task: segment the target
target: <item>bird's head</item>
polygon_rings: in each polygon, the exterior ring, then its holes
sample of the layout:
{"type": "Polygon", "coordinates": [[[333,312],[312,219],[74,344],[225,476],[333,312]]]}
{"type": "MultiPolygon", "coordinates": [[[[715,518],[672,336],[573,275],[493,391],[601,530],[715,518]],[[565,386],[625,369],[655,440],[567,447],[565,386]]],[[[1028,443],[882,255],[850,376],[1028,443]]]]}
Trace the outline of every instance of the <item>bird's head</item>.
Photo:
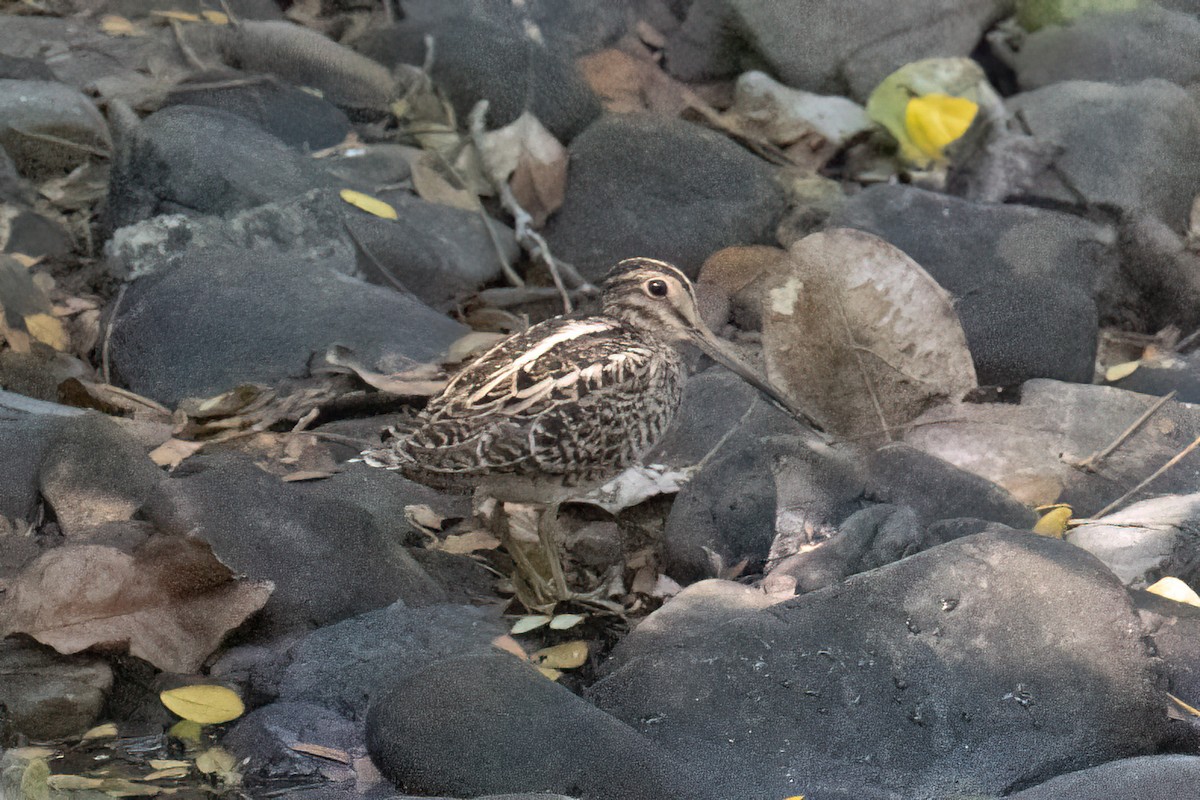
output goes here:
{"type": "Polygon", "coordinates": [[[662,339],[675,343],[691,343],[714,360],[731,370],[792,414],[803,419],[819,431],[820,426],[776,388],[761,378],[735,355],[701,320],[694,286],[682,271],[669,263],[648,258],[631,258],[620,262],[607,274],[602,291],[603,312],[662,339]]]}

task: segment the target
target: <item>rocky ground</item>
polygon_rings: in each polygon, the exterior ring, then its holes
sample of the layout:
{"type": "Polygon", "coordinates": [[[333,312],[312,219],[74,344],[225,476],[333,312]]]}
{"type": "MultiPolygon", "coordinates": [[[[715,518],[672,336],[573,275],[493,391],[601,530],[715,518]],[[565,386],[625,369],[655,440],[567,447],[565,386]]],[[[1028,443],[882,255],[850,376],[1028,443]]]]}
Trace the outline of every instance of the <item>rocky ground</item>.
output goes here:
{"type": "Polygon", "coordinates": [[[0,0],[0,748],[0,797],[549,798],[1170,798],[1194,795],[1200,768],[1200,581],[1200,196],[1200,2],[920,0],[893,2],[375,0],[0,0]],[[590,304],[608,266],[634,254],[671,260],[696,279],[706,321],[831,430],[827,444],[734,376],[697,359],[676,425],[639,471],[562,512],[569,580],[588,600],[545,604],[471,503],[350,460],[409,419],[470,354],[534,320],[590,304]]]}

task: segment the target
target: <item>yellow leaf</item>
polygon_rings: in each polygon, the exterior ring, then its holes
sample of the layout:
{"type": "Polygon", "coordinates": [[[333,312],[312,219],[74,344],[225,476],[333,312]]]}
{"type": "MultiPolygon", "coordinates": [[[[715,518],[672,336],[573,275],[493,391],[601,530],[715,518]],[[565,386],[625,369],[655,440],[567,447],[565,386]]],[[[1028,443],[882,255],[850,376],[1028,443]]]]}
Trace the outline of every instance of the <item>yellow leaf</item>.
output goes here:
{"type": "Polygon", "coordinates": [[[398,215],[395,209],[387,203],[364,193],[349,189],[342,189],[339,196],[346,202],[366,212],[385,219],[394,220],[398,219],[398,215]]]}
{"type": "Polygon", "coordinates": [[[196,757],[195,764],[198,770],[205,774],[215,773],[219,775],[232,773],[237,762],[233,755],[221,747],[212,747],[196,757]]]}
{"type": "Polygon", "coordinates": [[[546,677],[552,681],[557,681],[563,673],[559,670],[545,667],[537,667],[538,671],[542,673],[546,677]]]}
{"type": "Polygon", "coordinates": [[[155,770],[162,770],[182,768],[190,768],[191,762],[183,760],[171,759],[150,759],[148,763],[155,770]]]}
{"type": "Polygon", "coordinates": [[[187,744],[196,745],[200,744],[201,734],[201,728],[200,724],[191,720],[183,719],[173,725],[168,731],[168,735],[187,744]]]}
{"type": "Polygon", "coordinates": [[[204,10],[201,13],[205,20],[215,25],[225,25],[229,24],[229,18],[225,13],[213,10],[204,10]]]}
{"type": "Polygon", "coordinates": [[[511,633],[514,635],[522,634],[546,625],[551,622],[551,617],[544,615],[529,615],[518,619],[511,629],[511,633]]]}
{"type": "Polygon", "coordinates": [[[156,770],[140,778],[140,780],[147,781],[152,781],[164,779],[176,779],[186,777],[190,771],[190,767],[187,765],[180,767],[173,767],[156,770]]]}
{"type": "Polygon", "coordinates": [[[36,339],[60,351],[65,351],[69,346],[69,339],[61,322],[50,314],[42,313],[28,314],[24,319],[26,328],[30,335],[36,339]]]}
{"type": "Polygon", "coordinates": [[[531,655],[530,659],[535,665],[557,669],[571,669],[581,666],[586,662],[588,654],[587,642],[581,640],[576,640],[540,650],[531,655]]]}
{"type": "Polygon", "coordinates": [[[1061,504],[1045,507],[1046,513],[1038,520],[1032,531],[1043,536],[1061,539],[1066,531],[1068,522],[1072,516],[1073,510],[1070,505],[1061,504]]]}
{"type": "Polygon", "coordinates": [[[231,690],[223,686],[213,685],[190,685],[160,692],[160,699],[167,708],[180,717],[202,724],[219,724],[235,719],[244,713],[244,706],[239,696],[231,690]]]}
{"type": "Polygon", "coordinates": [[[1131,361],[1114,365],[1108,368],[1105,373],[1105,380],[1108,382],[1114,382],[1122,379],[1130,375],[1138,369],[1140,365],[1140,361],[1131,361]]]}
{"type": "Polygon", "coordinates": [[[1183,581],[1174,577],[1165,577],[1148,587],[1147,591],[1174,601],[1200,607],[1200,596],[1183,581]]]}
{"type": "Polygon", "coordinates": [[[111,36],[142,36],[146,33],[125,17],[117,15],[106,15],[101,18],[100,25],[101,31],[111,36]]]}
{"type": "Polygon", "coordinates": [[[150,15],[185,22],[198,22],[202,21],[200,16],[192,13],[173,10],[151,10],[150,15]]]}
{"type": "Polygon", "coordinates": [[[117,736],[118,732],[117,726],[113,723],[108,723],[94,727],[83,734],[82,740],[86,741],[103,738],[112,738],[117,736]]]}
{"type": "Polygon", "coordinates": [[[935,93],[912,98],[905,108],[905,128],[911,142],[920,152],[931,159],[942,160],[944,148],[961,137],[968,130],[980,107],[970,99],[935,93]]]}

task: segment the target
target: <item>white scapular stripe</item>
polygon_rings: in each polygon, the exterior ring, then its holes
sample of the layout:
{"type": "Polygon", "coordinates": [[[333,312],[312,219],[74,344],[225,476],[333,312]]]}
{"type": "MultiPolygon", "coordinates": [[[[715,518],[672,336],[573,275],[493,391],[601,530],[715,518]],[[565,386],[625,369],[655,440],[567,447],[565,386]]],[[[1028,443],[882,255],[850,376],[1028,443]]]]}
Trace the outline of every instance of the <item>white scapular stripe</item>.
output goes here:
{"type": "Polygon", "coordinates": [[[521,356],[498,370],[468,399],[473,404],[481,400],[498,385],[512,378],[515,373],[559,344],[570,341],[589,334],[604,332],[613,328],[612,323],[601,320],[589,322],[574,321],[552,335],[547,337],[521,356]]]}

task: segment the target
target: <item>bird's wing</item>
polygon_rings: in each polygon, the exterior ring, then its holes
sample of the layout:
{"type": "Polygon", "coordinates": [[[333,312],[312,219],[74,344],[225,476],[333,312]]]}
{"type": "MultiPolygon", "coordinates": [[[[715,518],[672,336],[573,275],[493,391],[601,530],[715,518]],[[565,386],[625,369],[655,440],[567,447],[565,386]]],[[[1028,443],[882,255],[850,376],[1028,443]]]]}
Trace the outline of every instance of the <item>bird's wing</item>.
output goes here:
{"type": "Polygon", "coordinates": [[[402,444],[405,454],[425,471],[480,475],[492,472],[556,472],[551,463],[544,463],[547,430],[570,427],[574,418],[577,429],[592,429],[607,422],[598,415],[608,407],[620,408],[620,399],[643,394],[650,388],[656,362],[662,355],[632,331],[616,321],[600,317],[554,318],[506,339],[458,374],[422,414],[422,423],[402,444]]]}

